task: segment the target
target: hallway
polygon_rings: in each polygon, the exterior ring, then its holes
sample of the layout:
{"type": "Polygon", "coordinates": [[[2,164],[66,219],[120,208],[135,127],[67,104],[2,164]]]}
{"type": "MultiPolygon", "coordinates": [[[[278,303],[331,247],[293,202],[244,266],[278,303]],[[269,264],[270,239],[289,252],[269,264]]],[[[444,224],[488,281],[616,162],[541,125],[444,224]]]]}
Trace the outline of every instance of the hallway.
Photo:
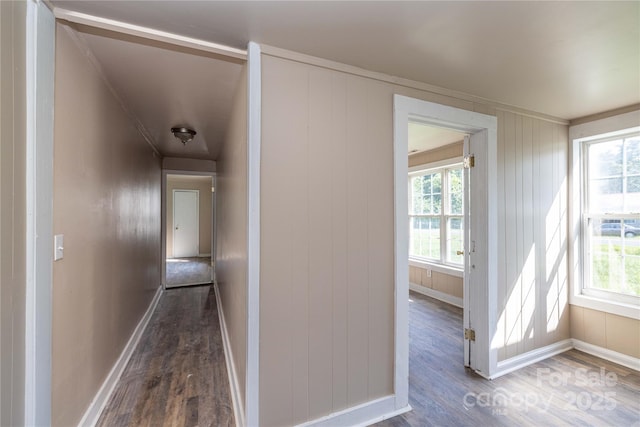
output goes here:
{"type": "Polygon", "coordinates": [[[157,307],[137,347],[97,423],[98,426],[235,426],[214,290],[212,286],[187,287],[164,291],[157,307]]]}

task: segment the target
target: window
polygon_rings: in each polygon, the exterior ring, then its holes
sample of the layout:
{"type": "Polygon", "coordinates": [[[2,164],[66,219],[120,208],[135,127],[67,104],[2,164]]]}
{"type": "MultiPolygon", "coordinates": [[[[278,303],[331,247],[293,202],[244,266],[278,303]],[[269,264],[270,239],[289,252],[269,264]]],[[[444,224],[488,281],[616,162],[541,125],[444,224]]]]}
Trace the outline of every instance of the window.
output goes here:
{"type": "Polygon", "coordinates": [[[593,138],[582,142],[583,169],[583,204],[582,209],[583,275],[582,294],[619,302],[637,304],[640,299],[640,133],[634,133],[606,138],[593,138]]]}
{"type": "Polygon", "coordinates": [[[462,164],[458,163],[435,169],[424,169],[409,174],[409,205],[410,245],[409,254],[411,258],[461,267],[464,261],[463,255],[459,255],[457,251],[463,251],[464,220],[463,201],[463,181],[462,164]]]}

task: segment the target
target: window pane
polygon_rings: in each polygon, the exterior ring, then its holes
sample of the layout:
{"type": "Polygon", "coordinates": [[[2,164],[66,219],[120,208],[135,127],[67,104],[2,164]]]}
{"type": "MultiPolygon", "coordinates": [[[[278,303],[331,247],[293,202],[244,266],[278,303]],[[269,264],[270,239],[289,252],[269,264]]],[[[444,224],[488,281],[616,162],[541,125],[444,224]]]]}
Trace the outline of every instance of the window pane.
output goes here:
{"type": "Polygon", "coordinates": [[[410,178],[411,186],[411,199],[410,214],[414,215],[433,214],[439,214],[441,211],[441,173],[428,174],[423,176],[415,176],[410,178]]]}
{"type": "Polygon", "coordinates": [[[464,242],[463,222],[463,218],[449,218],[447,226],[447,262],[458,264],[463,264],[464,260],[464,255],[457,255],[457,251],[464,251],[463,240],[464,242]]]}
{"type": "Polygon", "coordinates": [[[626,160],[626,171],[627,175],[640,174],[640,137],[628,138],[630,139],[625,140],[626,160]]]}
{"type": "Polygon", "coordinates": [[[617,140],[591,144],[589,147],[589,177],[592,179],[606,177],[621,176],[623,172],[623,163],[622,140],[617,140]]]}
{"type": "Polygon", "coordinates": [[[453,214],[463,214],[463,188],[462,169],[448,170],[449,204],[448,209],[448,213],[453,214]]]}
{"type": "Polygon", "coordinates": [[[410,255],[414,256],[427,258],[440,259],[440,219],[427,217],[412,217],[410,220],[410,255]]]}
{"type": "Polygon", "coordinates": [[[590,252],[589,258],[591,274],[591,288],[632,295],[640,296],[640,219],[636,220],[606,219],[608,220],[593,220],[589,228],[590,252]]]}
{"type": "Polygon", "coordinates": [[[624,208],[623,189],[623,140],[614,140],[605,142],[590,144],[588,157],[589,163],[588,173],[589,179],[589,212],[594,213],[601,213],[622,212],[624,208]]]}

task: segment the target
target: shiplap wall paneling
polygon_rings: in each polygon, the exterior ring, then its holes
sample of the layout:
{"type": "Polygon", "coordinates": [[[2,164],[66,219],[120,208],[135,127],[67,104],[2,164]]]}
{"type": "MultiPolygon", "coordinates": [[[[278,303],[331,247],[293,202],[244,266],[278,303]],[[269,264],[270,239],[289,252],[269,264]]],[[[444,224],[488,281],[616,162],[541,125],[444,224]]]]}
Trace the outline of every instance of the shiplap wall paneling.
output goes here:
{"type": "Polygon", "coordinates": [[[504,348],[499,351],[499,360],[503,360],[568,337],[566,233],[567,221],[566,207],[567,141],[566,126],[556,124],[506,111],[498,111],[499,139],[499,184],[501,191],[499,202],[502,227],[498,241],[503,242],[500,252],[501,264],[499,270],[499,292],[501,316],[498,330],[503,334],[504,348]]]}
{"type": "Polygon", "coordinates": [[[263,105],[261,311],[261,420],[266,425],[299,423],[393,393],[393,225],[391,89],[384,84],[306,65],[265,57],[263,64],[263,105]],[[390,103],[378,101],[387,97],[390,103]]]}

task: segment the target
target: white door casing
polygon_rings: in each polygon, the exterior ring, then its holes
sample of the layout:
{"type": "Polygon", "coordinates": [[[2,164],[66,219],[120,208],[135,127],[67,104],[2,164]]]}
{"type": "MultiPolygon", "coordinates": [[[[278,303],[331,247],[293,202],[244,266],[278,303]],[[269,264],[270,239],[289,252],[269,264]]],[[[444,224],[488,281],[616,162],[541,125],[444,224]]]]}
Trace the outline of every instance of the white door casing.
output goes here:
{"type": "Polygon", "coordinates": [[[198,256],[199,250],[199,192],[196,190],[173,190],[173,258],[188,257],[194,257],[198,256]]]}
{"type": "Polygon", "coordinates": [[[497,117],[420,100],[396,94],[394,100],[394,221],[395,310],[395,356],[394,389],[397,409],[408,404],[408,360],[409,356],[408,335],[408,253],[409,238],[407,180],[408,172],[408,121],[447,128],[470,134],[470,148],[475,158],[475,166],[470,172],[469,180],[474,187],[470,193],[470,208],[473,214],[465,228],[470,229],[468,254],[469,276],[465,276],[465,305],[469,310],[467,323],[475,329],[475,342],[466,343],[470,351],[469,366],[484,377],[490,378],[497,367],[497,349],[492,345],[497,329],[497,172],[497,117]]]}

